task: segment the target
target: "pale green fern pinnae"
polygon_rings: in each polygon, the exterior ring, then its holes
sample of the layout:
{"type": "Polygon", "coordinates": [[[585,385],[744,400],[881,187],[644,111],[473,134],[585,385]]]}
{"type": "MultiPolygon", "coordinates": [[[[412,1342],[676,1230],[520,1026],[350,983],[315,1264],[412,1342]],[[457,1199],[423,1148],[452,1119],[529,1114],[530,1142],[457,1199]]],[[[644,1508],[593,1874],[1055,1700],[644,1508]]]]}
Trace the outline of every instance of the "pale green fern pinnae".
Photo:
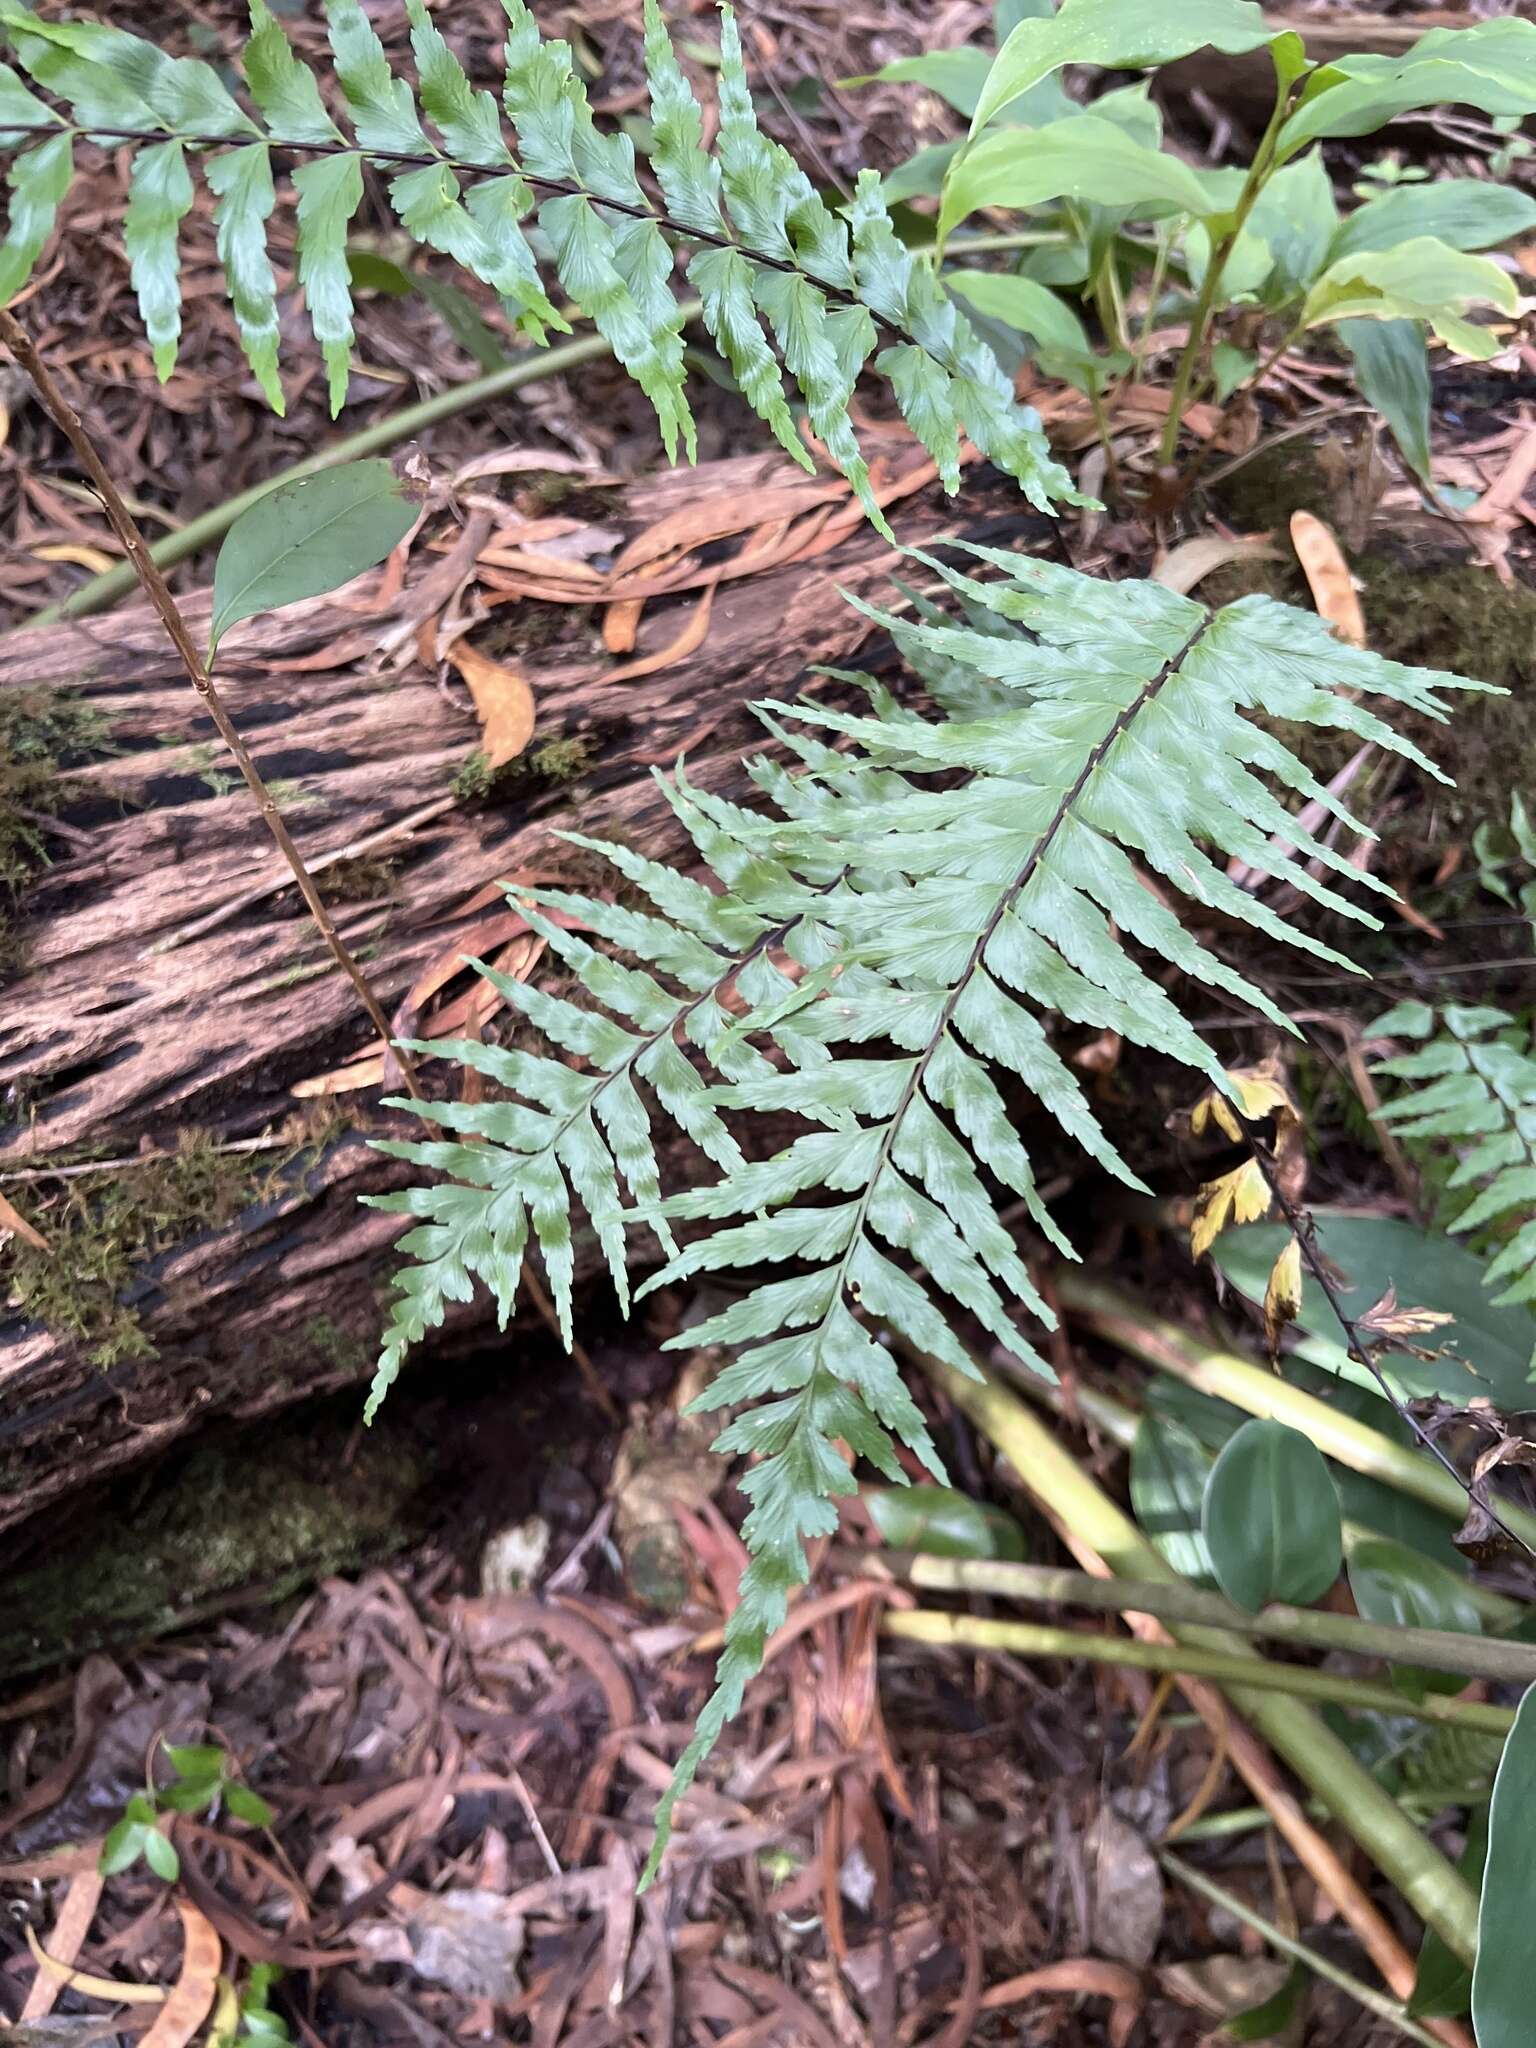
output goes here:
{"type": "Polygon", "coordinates": [[[997,1210],[1000,1190],[1067,1256],[1000,1082],[1023,1093],[1110,1174],[1139,1186],[1053,1038],[1052,1019],[1117,1033],[1226,1086],[1219,1066],[1153,968],[1236,998],[1283,1028],[1284,1013],[1186,926],[1171,904],[1219,914],[1337,963],[1342,956],[1227,879],[1231,856],[1337,913],[1372,923],[1326,877],[1385,888],[1297,824],[1277,789],[1363,829],[1274,734],[1270,720],[1343,731],[1430,765],[1368,706],[1371,697],[1438,718],[1455,677],[1400,666],[1337,642],[1317,619],[1256,597],[1215,612],[1151,582],[1112,585],[996,548],[963,550],[987,581],[925,554],[909,558],[958,601],[958,619],[923,598],[901,615],[862,605],[926,679],[945,717],[925,718],[861,676],[865,709],[770,704],[763,712],[784,753],[751,769],[769,809],[749,810],[677,777],[663,786],[715,886],[601,842],[569,835],[610,859],[633,902],[540,890],[529,918],[593,1000],[585,1007],[482,971],[566,1059],[454,1042],[418,1048],[477,1068],[510,1099],[429,1107],[454,1140],[385,1148],[452,1178],[382,1199],[415,1219],[372,1401],[380,1399],[406,1352],[478,1278],[508,1314],[526,1244],[538,1243],[566,1334],[572,1321],[572,1210],[585,1209],[623,1298],[629,1230],[656,1232],[668,1260],[651,1287],[707,1270],[751,1275],[741,1296],[676,1342],[735,1351],[702,1404],[737,1409],[719,1450],[746,1459],[748,1568],[710,1701],[683,1756],[660,1825],[732,1713],[805,1571],[804,1543],[836,1528],[836,1498],[855,1488],[847,1451],[900,1482],[899,1442],[940,1478],[939,1459],[882,1332],[971,1371],[951,1321],[961,1311],[1029,1368],[1050,1371],[1015,1319],[1052,1320],[997,1210]],[[659,1199],[653,1123],[683,1130],[719,1170],[716,1182],[659,1199]],[[745,1157],[740,1145],[755,1119],[789,1116],[808,1127],[771,1158],[745,1157]],[[665,1235],[672,1225],[708,1226],[679,1251],[665,1235]]]}
{"type": "Polygon", "coordinates": [[[871,360],[952,492],[959,483],[961,429],[1044,510],[1055,500],[1080,501],[1029,411],[926,263],[896,237],[874,172],[863,172],[851,203],[833,212],[786,150],[759,129],[732,10],[721,7],[718,145],[705,151],[703,113],[674,55],[657,0],[645,0],[645,55],[651,95],[653,200],[629,136],[599,129],[566,43],[544,39],[525,0],[502,0],[509,21],[500,101],[473,84],[421,0],[404,0],[417,80],[399,77],[359,0],[325,0],[338,109],[262,0],[254,0],[238,95],[203,61],[169,58],[149,43],[104,23],[46,21],[18,0],[0,0],[0,37],[16,64],[0,64],[0,153],[10,152],[11,221],[0,251],[0,304],[16,295],[42,255],[72,181],[77,140],[127,145],[134,154],[124,236],[138,302],[161,378],[175,367],[181,334],[180,239],[200,170],[215,198],[215,239],[243,349],[267,399],[282,411],[276,281],[266,246],[280,166],[292,165],[299,277],[335,412],[346,397],[355,333],[347,238],[365,200],[364,165],[380,171],[399,228],[494,289],[508,316],[534,343],[567,326],[541,282],[541,258],[652,402],[668,457],[695,452],[695,428],[685,393],[684,310],[673,289],[674,244],[694,247],[686,268],[707,328],[746,400],[796,462],[813,467],[786,398],[780,360],[798,385],[813,432],[885,532],[848,408],[857,380],[871,360]]]}
{"type": "Polygon", "coordinates": [[[1440,1030],[1435,1036],[1436,1014],[1426,1003],[1415,1001],[1397,1007],[1375,1022],[1373,1036],[1427,1041],[1414,1050],[1377,1062],[1374,1072],[1419,1085],[1385,1104],[1379,1114],[1403,1139],[1444,1142],[1464,1148],[1448,1184],[1451,1191],[1478,1190],[1447,1226],[1458,1234],[1499,1228],[1507,1233],[1487,1269],[1486,1285],[1500,1289],[1494,1300],[1500,1305],[1536,1300],[1536,1059],[1528,1030],[1496,1006],[1448,1005],[1439,1015],[1440,1030]]]}

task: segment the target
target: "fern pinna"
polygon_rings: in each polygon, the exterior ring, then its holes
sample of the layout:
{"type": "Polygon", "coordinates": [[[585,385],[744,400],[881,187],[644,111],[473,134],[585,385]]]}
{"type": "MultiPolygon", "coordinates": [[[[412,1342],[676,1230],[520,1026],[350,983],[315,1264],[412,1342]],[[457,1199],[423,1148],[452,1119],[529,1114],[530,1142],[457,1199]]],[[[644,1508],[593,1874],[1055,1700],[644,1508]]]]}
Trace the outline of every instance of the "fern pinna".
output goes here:
{"type": "Polygon", "coordinates": [[[241,98],[203,61],[174,57],[112,25],[44,20],[18,0],[0,0],[0,37],[46,101],[0,63],[0,151],[12,150],[10,225],[0,252],[0,305],[16,294],[39,259],[71,182],[78,139],[134,149],[124,244],[159,375],[171,374],[180,338],[179,239],[199,167],[213,196],[216,243],[246,358],[272,405],[282,411],[277,292],[266,229],[277,201],[273,156],[292,167],[299,276],[336,411],[345,396],[354,334],[347,233],[364,200],[364,164],[380,168],[401,229],[490,285],[517,327],[535,343],[567,325],[540,281],[541,256],[654,404],[668,456],[695,446],[684,386],[684,311],[672,288],[674,239],[695,246],[687,267],[708,330],[746,399],[796,462],[813,467],[785,398],[779,357],[799,386],[812,430],[884,531],[847,405],[870,357],[952,492],[959,482],[959,429],[1041,507],[1076,496],[1037,422],[928,266],[896,237],[874,172],[865,171],[841,217],[828,208],[792,157],[758,128],[733,12],[722,6],[717,149],[705,151],[703,113],[675,58],[656,0],[645,0],[645,50],[654,131],[649,166],[660,204],[642,181],[630,138],[598,129],[566,43],[543,39],[525,0],[503,0],[508,19],[502,103],[473,83],[420,0],[405,0],[418,83],[398,77],[358,0],[326,0],[327,29],[343,106],[335,114],[263,0],[253,0],[241,98]],[[530,219],[541,233],[537,255],[524,230],[530,219]]]}
{"type": "Polygon", "coordinates": [[[1378,1114],[1404,1139],[1446,1141],[1464,1148],[1447,1185],[1451,1191],[1478,1190],[1447,1225],[1452,1232],[1500,1231],[1503,1237],[1485,1275],[1497,1305],[1536,1301],[1536,1051],[1528,1028],[1500,1008],[1484,1005],[1448,1005],[1438,1016],[1428,1004],[1416,1000],[1395,1007],[1372,1026],[1373,1036],[1425,1041],[1414,1049],[1377,1062],[1374,1072],[1418,1085],[1385,1104],[1378,1114]]]}
{"type": "Polygon", "coordinates": [[[1227,1088],[1220,1065],[1148,967],[1156,962],[1286,1024],[1268,997],[1188,930],[1169,903],[1180,898],[1336,962],[1341,957],[1229,880],[1221,857],[1235,857],[1333,911],[1371,922],[1313,869],[1384,887],[1295,823],[1277,785],[1360,827],[1264,721],[1343,730],[1429,765],[1365,703],[1370,695],[1439,717],[1441,689],[1474,686],[1339,644],[1317,619],[1256,596],[1215,612],[1153,583],[1109,585],[1008,551],[966,548],[975,576],[926,553],[908,558],[959,606],[956,617],[916,592],[901,615],[862,605],[925,682],[943,717],[921,716],[868,677],[847,676],[858,710],[810,702],[761,709],[780,749],[751,768],[769,808],[758,814],[676,778],[662,784],[714,886],[614,845],[567,835],[612,862],[625,902],[545,889],[516,899],[593,1000],[584,1007],[479,968],[563,1058],[457,1040],[417,1048],[479,1070],[507,1099],[427,1107],[449,1138],[385,1148],[448,1179],[380,1199],[415,1218],[372,1400],[380,1400],[408,1350],[480,1279],[508,1314],[526,1245],[538,1244],[567,1336],[572,1319],[572,1206],[585,1209],[623,1299],[628,1231],[654,1230],[668,1259],[651,1288],[706,1269],[753,1272],[741,1298],[675,1342],[737,1349],[703,1404],[737,1410],[717,1448],[748,1459],[747,1570],[710,1701],[680,1764],[661,1822],[733,1712],[805,1569],[804,1542],[836,1527],[836,1498],[855,1488],[848,1452],[900,1482],[899,1439],[939,1478],[938,1457],[883,1333],[971,1371],[948,1316],[962,1310],[1035,1372],[1050,1373],[1014,1318],[1052,1319],[998,1213],[996,1189],[1019,1198],[1041,1235],[1067,1256],[998,1082],[1009,1075],[1104,1168],[1137,1186],[1051,1036],[1052,1015],[1159,1051],[1227,1088]],[[661,1197],[651,1127],[658,1116],[688,1135],[719,1171],[715,1183],[661,1197]],[[771,1158],[747,1158],[736,1133],[755,1116],[788,1113],[809,1127],[771,1158]],[[679,1251],[671,1224],[709,1226],[679,1251]]]}

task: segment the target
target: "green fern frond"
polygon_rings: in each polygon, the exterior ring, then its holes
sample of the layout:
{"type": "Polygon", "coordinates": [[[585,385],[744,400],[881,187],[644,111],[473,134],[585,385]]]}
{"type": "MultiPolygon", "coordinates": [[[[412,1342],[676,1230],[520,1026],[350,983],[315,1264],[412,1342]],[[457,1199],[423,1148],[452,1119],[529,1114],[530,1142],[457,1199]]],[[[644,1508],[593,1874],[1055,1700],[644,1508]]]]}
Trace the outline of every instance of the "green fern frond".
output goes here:
{"type": "Polygon", "coordinates": [[[274,151],[291,171],[297,203],[297,267],[335,412],[345,399],[355,335],[347,240],[364,198],[364,165],[377,167],[402,231],[492,287],[512,322],[537,343],[566,325],[546,293],[528,224],[562,291],[583,309],[654,406],[668,457],[695,453],[695,427],[685,394],[683,311],[673,288],[675,244],[694,246],[686,267],[709,332],[748,403],[797,461],[811,467],[786,396],[781,361],[797,384],[812,430],[886,533],[848,408],[858,377],[872,365],[953,491],[958,486],[960,428],[1041,507],[1078,499],[1031,411],[1015,404],[1009,382],[927,265],[899,242],[872,171],[843,210],[830,209],[788,152],[759,129],[733,12],[721,6],[718,146],[705,149],[705,116],[672,50],[658,0],[644,0],[645,55],[653,119],[649,191],[629,136],[599,128],[565,42],[545,40],[525,0],[503,0],[508,20],[501,102],[471,80],[421,0],[405,0],[416,80],[399,77],[360,0],[325,0],[337,108],[262,0],[252,0],[241,100],[199,59],[172,59],[123,30],[95,22],[46,23],[19,0],[0,0],[0,35],[20,69],[0,64],[0,151],[10,152],[11,219],[0,253],[0,302],[16,294],[41,256],[73,177],[73,142],[82,138],[130,147],[133,159],[124,235],[134,287],[161,379],[174,369],[181,332],[179,242],[201,174],[215,198],[216,245],[246,357],[265,395],[281,411],[276,287],[266,245],[275,200],[274,151]]]}
{"type": "Polygon", "coordinates": [[[863,709],[769,704],[763,714],[788,754],[751,767],[769,809],[751,810],[674,777],[662,785],[715,888],[623,849],[571,835],[613,862],[631,901],[543,891],[529,916],[591,1000],[586,1008],[491,975],[510,1003],[575,1063],[473,1045],[423,1048],[473,1065],[510,1098],[429,1112],[463,1141],[389,1148],[457,1182],[384,1199],[418,1218],[373,1397],[375,1406],[407,1347],[478,1276],[506,1310],[527,1235],[541,1243],[563,1325],[570,1325],[571,1215],[584,1207],[622,1295],[627,1232],[684,1230],[650,1288],[706,1272],[743,1274],[744,1291],[676,1343],[721,1345],[737,1353],[700,1404],[740,1410],[718,1441],[722,1454],[748,1457],[747,1571],[709,1703],[661,1810],[660,1826],[732,1713],[805,1571],[805,1542],[836,1527],[836,1499],[855,1487],[850,1455],[901,1481],[900,1445],[943,1477],[925,1426],[881,1332],[972,1371],[950,1322],[961,1310],[1024,1365],[1050,1374],[1016,1319],[1053,1320],[999,1213],[999,1189],[1065,1254],[1008,1098],[1022,1094],[1108,1172],[1139,1187],[1056,1041],[1056,1020],[1117,1033],[1226,1087],[1220,1064],[1163,985],[1166,966],[1286,1026],[1282,1011],[1192,932],[1171,904],[1230,917],[1334,962],[1342,957],[1226,878],[1231,856],[1337,912],[1372,923],[1312,868],[1373,884],[1299,825],[1277,792],[1343,809],[1273,734],[1279,720],[1357,734],[1416,760],[1369,700],[1439,718],[1454,676],[1403,667],[1341,644],[1314,618],[1257,597],[1214,611],[1154,584],[1107,585],[1025,556],[969,547],[987,581],[926,554],[911,557],[956,608],[919,598],[905,616],[860,605],[934,679],[948,717],[926,718],[862,677],[863,709]],[[657,1199],[656,1118],[683,1130],[719,1168],[718,1182],[657,1199]],[[803,1131],[771,1157],[745,1157],[738,1138],[760,1119],[799,1118],[803,1131]]]}
{"type": "Polygon", "coordinates": [[[1487,1271],[1485,1284],[1502,1289],[1494,1298],[1497,1306],[1536,1300],[1536,1052],[1527,1029],[1496,1007],[1449,1005],[1439,1015],[1443,1029],[1435,1036],[1435,1013],[1421,1001],[1394,1008],[1371,1028],[1376,1036],[1426,1040],[1417,1050],[1379,1061],[1372,1071],[1419,1085],[1384,1105],[1379,1115],[1404,1139],[1445,1141],[1466,1147],[1448,1184],[1452,1190],[1479,1189],[1447,1226],[1456,1233],[1498,1228],[1507,1233],[1487,1271]]]}

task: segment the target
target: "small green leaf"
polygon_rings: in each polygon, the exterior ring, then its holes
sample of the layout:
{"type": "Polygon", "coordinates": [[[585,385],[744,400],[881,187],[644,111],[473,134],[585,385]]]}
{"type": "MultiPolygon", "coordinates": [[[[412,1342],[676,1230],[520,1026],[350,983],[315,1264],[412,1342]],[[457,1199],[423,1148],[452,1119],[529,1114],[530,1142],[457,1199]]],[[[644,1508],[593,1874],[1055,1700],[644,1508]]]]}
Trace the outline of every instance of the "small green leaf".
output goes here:
{"type": "Polygon", "coordinates": [[[276,205],[269,152],[265,144],[255,143],[206,159],[205,177],[218,203],[215,209],[216,245],[246,359],[274,411],[281,417],[286,409],[278,370],[279,334],[275,279],[267,252],[266,223],[276,205]]]}
{"type": "Polygon", "coordinates": [[[1536,1686],[1526,1690],[1503,1750],[1491,1800],[1487,1860],[1483,1879],[1471,2006],[1477,2048],[1529,2048],[1531,2033],[1529,1934],[1536,1903],[1536,1829],[1531,1822],[1536,1809],[1536,1686]]]}
{"type": "Polygon", "coordinates": [[[130,1821],[147,1826],[152,1826],[156,1818],[156,1808],[153,1800],[147,1793],[139,1792],[130,1796],[125,1809],[127,1817],[130,1821]]]}
{"type": "Polygon", "coordinates": [[[1425,483],[1432,482],[1430,427],[1432,390],[1424,327],[1416,320],[1360,320],[1338,321],[1335,332],[1352,359],[1357,383],[1363,396],[1385,420],[1404,459],[1425,483]]]}
{"type": "Polygon", "coordinates": [[[8,304],[26,283],[53,230],[58,207],[69,190],[73,174],[73,136],[66,131],[13,159],[7,175],[12,194],[7,232],[0,250],[0,305],[8,304]]]}
{"type": "Polygon", "coordinates": [[[1302,322],[1308,328],[1354,318],[1426,320],[1448,347],[1474,360],[1485,360],[1498,350],[1495,337],[1461,317],[1471,306],[1489,306],[1511,315],[1519,299],[1513,280],[1492,260],[1456,250],[1430,236],[1422,236],[1380,251],[1361,250],[1335,260],[1315,281],[1302,308],[1302,322]]]}
{"type": "Polygon", "coordinates": [[[342,152],[298,165],[292,175],[297,198],[299,277],[305,291],[311,326],[322,350],[328,373],[331,414],[338,413],[347,393],[353,340],[352,305],[346,256],[347,229],[364,196],[361,158],[356,152],[342,152]]]}
{"type": "Polygon", "coordinates": [[[253,615],[333,590],[383,560],[413,526],[418,508],[404,495],[387,460],[374,459],[341,466],[279,487],[265,495],[233,524],[221,548],[215,570],[211,640],[214,648],[230,626],[253,615]]]}
{"type": "Polygon", "coordinates": [[[1536,223],[1536,198],[1511,185],[1470,178],[1446,178],[1421,186],[1396,186],[1363,203],[1340,225],[1329,252],[1330,260],[1364,250],[1383,250],[1419,236],[1433,236],[1454,249],[1469,251],[1492,247],[1530,231],[1536,223]]]}
{"type": "Polygon", "coordinates": [[[168,1837],[157,1828],[150,1828],[145,1831],[142,1847],[144,1858],[152,1871],[167,1883],[174,1883],[179,1875],[180,1867],[178,1854],[168,1837]]]}
{"type": "Polygon", "coordinates": [[[252,32],[244,53],[245,80],[274,140],[322,148],[341,140],[340,132],[328,116],[313,73],[295,55],[285,34],[263,0],[250,0],[252,32]]]}
{"type": "Polygon", "coordinates": [[[126,1818],[114,1824],[105,1837],[98,1867],[103,1876],[117,1875],[137,1861],[143,1850],[147,1830],[143,1824],[126,1818]]]}
{"type": "Polygon", "coordinates": [[[167,1810],[178,1813],[194,1813],[210,1809],[219,1797],[221,1785],[219,1780],[206,1778],[175,1783],[162,1790],[159,1796],[161,1805],[167,1810]]]}
{"type": "Polygon", "coordinates": [[[1342,1534],[1338,1495],[1323,1456],[1307,1436],[1273,1421],[1253,1420],[1237,1432],[1221,1452],[1205,1485],[1201,1526],[1218,1584],[1229,1599],[1254,1613],[1273,1600],[1303,1606],[1321,1597],[1337,1578],[1342,1561],[1342,1534]]]}
{"type": "Polygon", "coordinates": [[[230,1783],[225,1786],[224,1794],[225,1804],[232,1817],[256,1827],[270,1827],[274,1819],[274,1811],[267,1801],[248,1787],[239,1783],[230,1783]]]}
{"type": "MultiPolygon", "coordinates": [[[[1455,1573],[1405,1545],[1383,1537],[1373,1537],[1352,1545],[1347,1573],[1356,1605],[1364,1619],[1387,1626],[1424,1628],[1481,1634],[1481,1615],[1464,1582],[1455,1573]]],[[[1465,1681],[1454,1675],[1394,1665],[1394,1681],[1409,1697],[1420,1698],[1430,1691],[1453,1693],[1462,1690],[1465,1681]]]]}
{"type": "Polygon", "coordinates": [[[1349,55],[1330,63],[1287,121],[1278,140],[1278,153],[1282,161],[1315,138],[1369,134],[1407,111],[1437,105],[1471,105],[1490,115],[1523,117],[1536,110],[1536,23],[1513,16],[1500,16],[1460,28],[1430,30],[1401,55],[1349,55]]]}
{"type": "Polygon", "coordinates": [[[893,1547],[947,1558],[1023,1560],[1028,1553],[1023,1531],[1014,1516],[952,1488],[923,1483],[900,1487],[865,1487],[861,1495],[884,1541],[893,1547]]]}

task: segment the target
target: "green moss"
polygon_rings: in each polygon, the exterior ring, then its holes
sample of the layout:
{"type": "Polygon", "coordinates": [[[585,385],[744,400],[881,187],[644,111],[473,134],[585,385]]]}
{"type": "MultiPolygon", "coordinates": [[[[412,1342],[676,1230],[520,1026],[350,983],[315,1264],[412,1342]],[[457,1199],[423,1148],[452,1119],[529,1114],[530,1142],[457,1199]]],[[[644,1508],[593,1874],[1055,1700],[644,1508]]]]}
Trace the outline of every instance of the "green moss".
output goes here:
{"type": "Polygon", "coordinates": [[[327,902],[370,902],[391,894],[396,871],[396,862],[393,858],[363,856],[335,862],[322,871],[320,885],[327,902]]]}
{"type": "Polygon", "coordinates": [[[154,1351],[135,1308],[122,1298],[144,1264],[196,1232],[221,1227],[275,1187],[281,1164],[253,1165],[250,1155],[224,1153],[206,1133],[184,1132],[173,1155],[60,1183],[62,1193],[52,1203],[18,1200],[17,1207],[49,1241],[47,1253],[14,1239],[8,1250],[7,1288],[10,1304],[19,1314],[79,1343],[91,1361],[104,1367],[154,1351]]]}
{"type": "Polygon", "coordinates": [[[13,966],[21,953],[13,925],[15,907],[27,881],[47,861],[46,822],[63,802],[62,771],[107,745],[107,726],[101,714],[93,707],[56,690],[41,688],[0,694],[0,968],[13,966]]]}
{"type": "Polygon", "coordinates": [[[534,748],[528,756],[529,770],[552,785],[577,780],[590,766],[593,754],[593,743],[589,737],[582,735],[557,736],[534,748]]]}
{"type": "Polygon", "coordinates": [[[100,1532],[82,1545],[76,1534],[38,1567],[9,1575],[0,1591],[0,1673],[14,1674],[78,1656],[87,1648],[107,1642],[144,1639],[185,1624],[229,1594],[255,1587],[277,1600],[318,1578],[391,1554],[423,1533],[426,1517],[420,1495],[430,1475],[429,1462],[409,1431],[384,1426],[370,1433],[366,1457],[349,1458],[346,1447],[356,1427],[356,1395],[344,1403],[314,1408],[202,1444],[160,1468],[151,1487],[134,1480],[116,1487],[95,1525],[100,1532]]]}
{"type": "Polygon", "coordinates": [[[594,749],[591,739],[582,735],[557,735],[536,745],[522,755],[494,769],[482,750],[475,750],[460,763],[450,783],[454,795],[464,803],[482,802],[515,793],[528,798],[543,788],[556,788],[579,779],[591,765],[594,749]]]}

